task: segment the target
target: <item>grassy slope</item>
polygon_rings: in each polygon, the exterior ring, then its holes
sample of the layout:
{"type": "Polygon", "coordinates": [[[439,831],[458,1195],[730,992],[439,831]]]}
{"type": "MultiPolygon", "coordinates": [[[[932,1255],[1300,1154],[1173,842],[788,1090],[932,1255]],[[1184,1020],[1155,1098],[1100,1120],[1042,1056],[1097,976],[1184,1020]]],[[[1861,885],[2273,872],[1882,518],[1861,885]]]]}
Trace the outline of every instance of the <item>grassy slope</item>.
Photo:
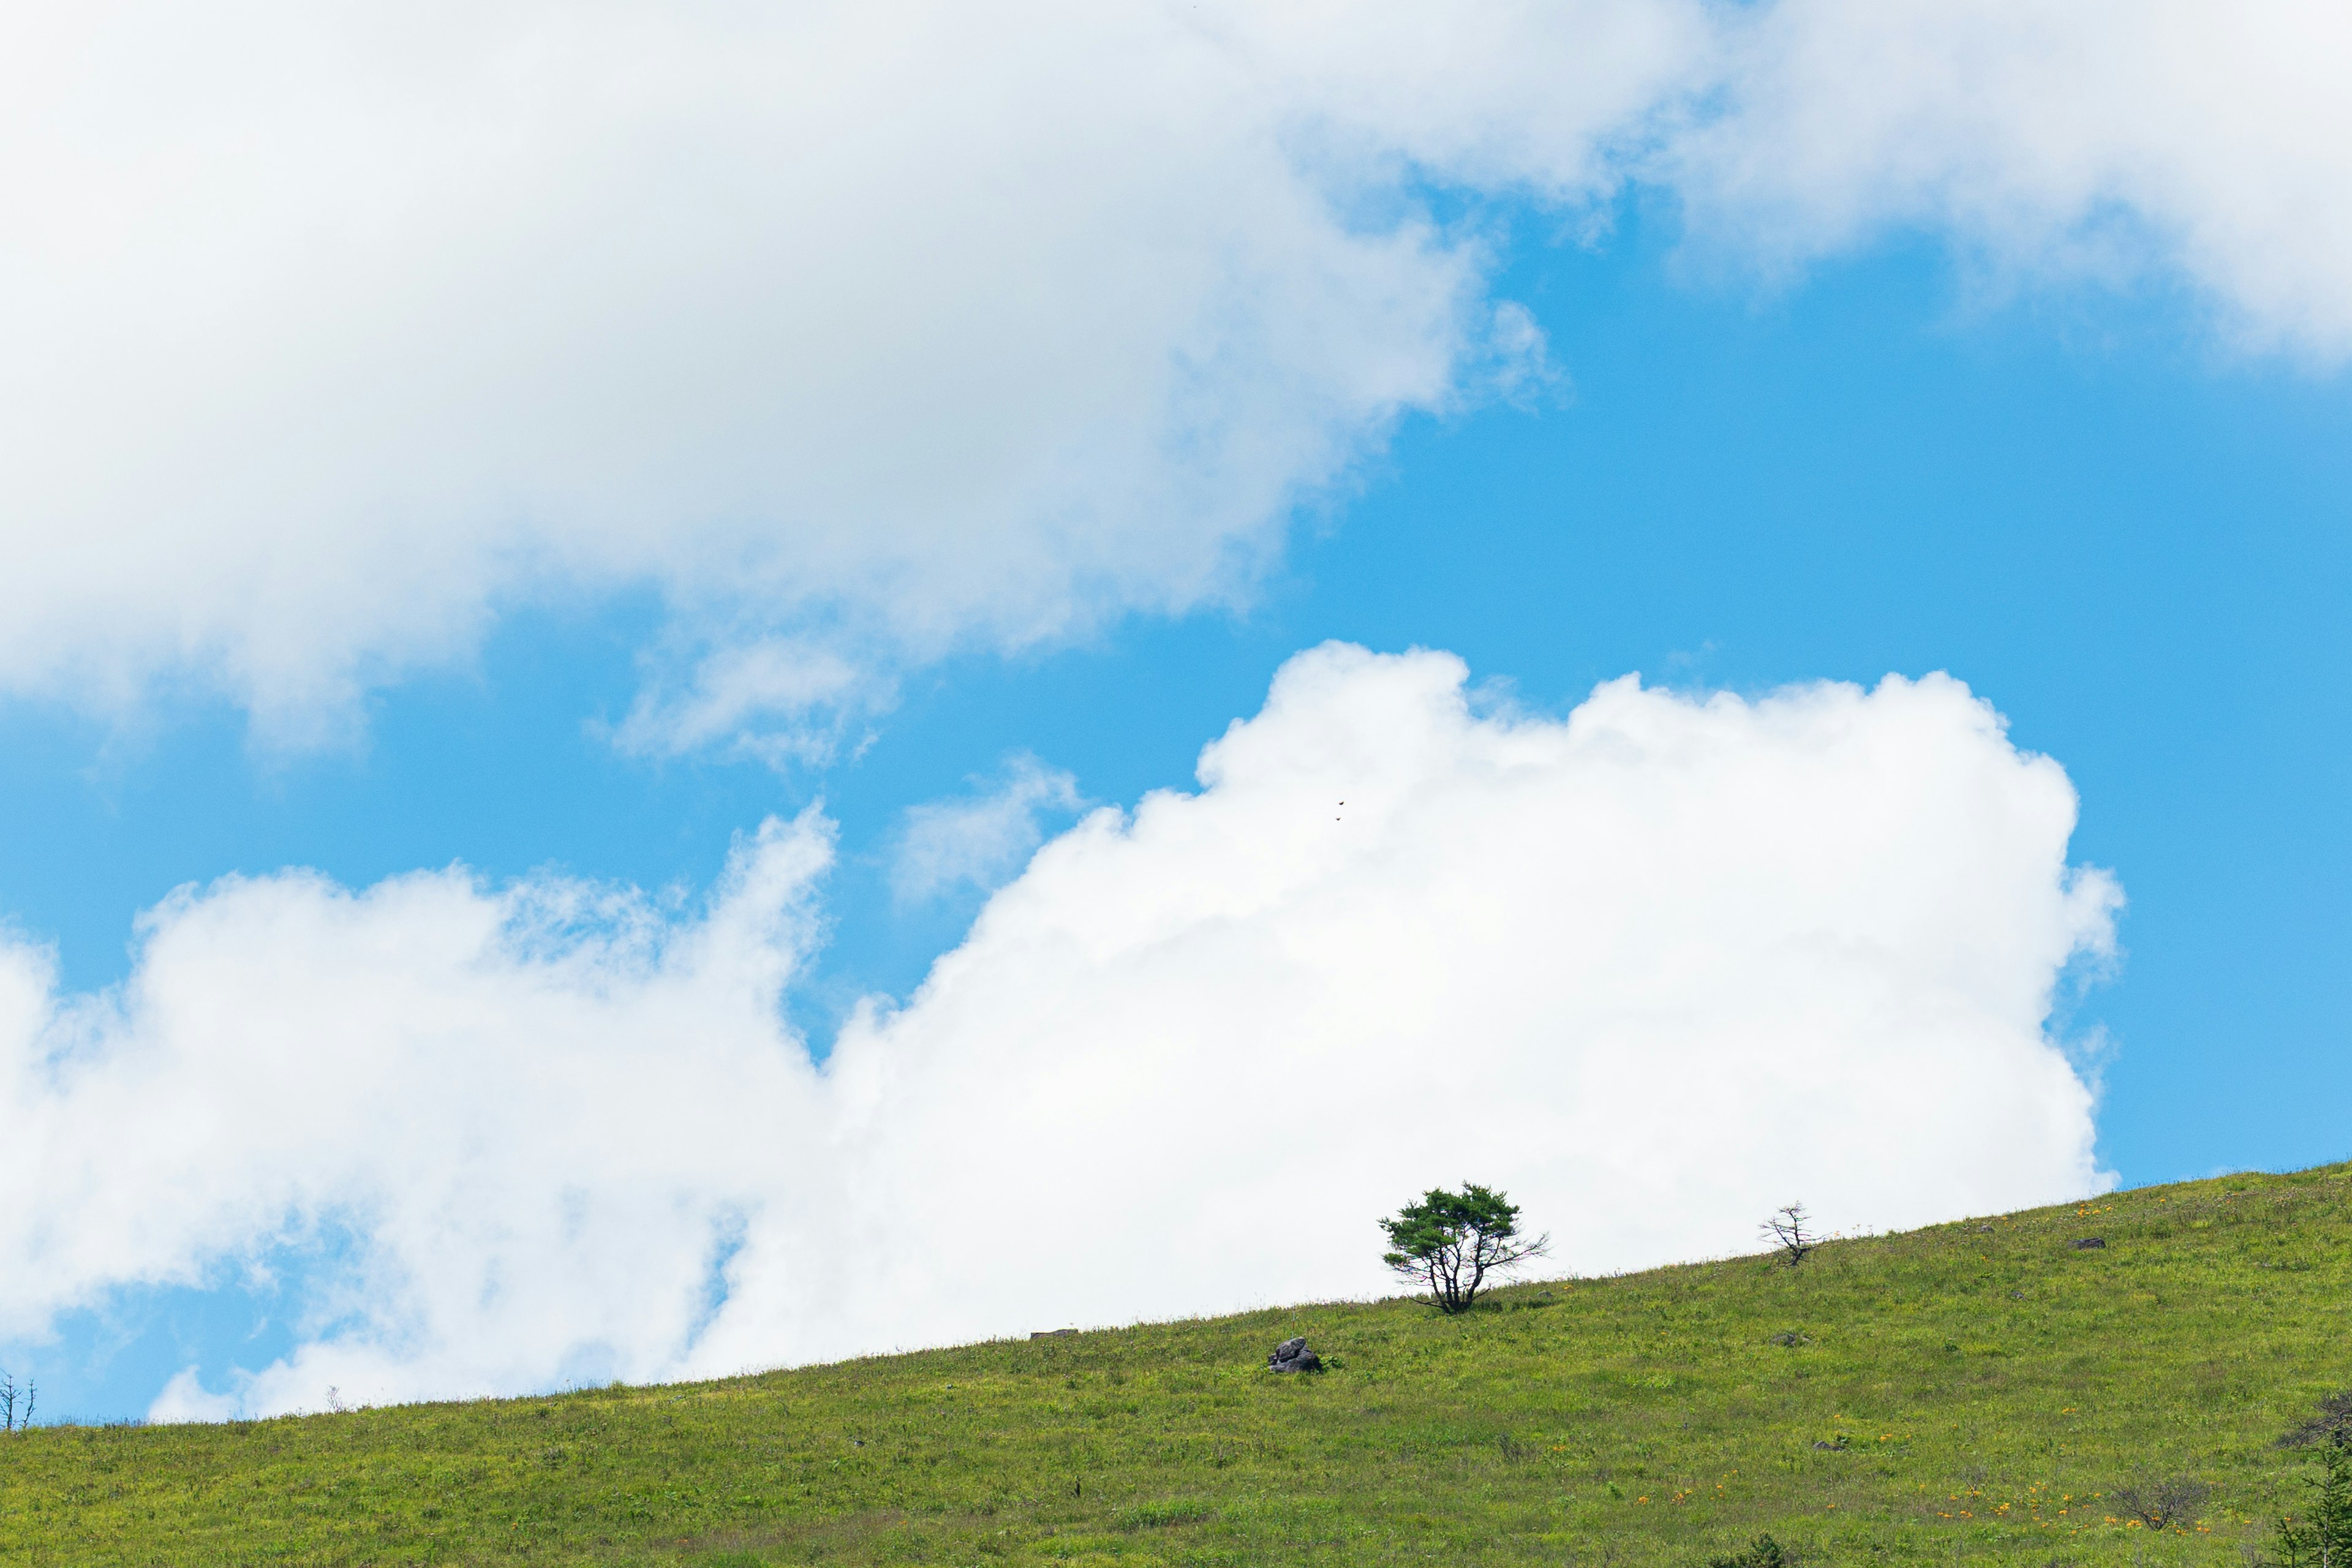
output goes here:
{"type": "Polygon", "coordinates": [[[1319,1307],[878,1359],[688,1387],[614,1390],[203,1427],[46,1429],[0,1442],[0,1563],[792,1563],[927,1562],[1696,1563],[1763,1529],[1821,1562],[2234,1563],[2287,1491],[2294,1463],[2270,1442],[2352,1374],[2345,1329],[2352,1166],[2142,1190],[2091,1204],[1832,1245],[1797,1271],[1753,1258],[1506,1291],[1493,1310],[1450,1321],[1406,1302],[1319,1307]],[[2196,1474],[2217,1488],[2200,1531],[2162,1535],[2110,1522],[2099,1493],[2141,1472],[2196,1474]],[[1345,1366],[1319,1378],[1276,1378],[1258,1369],[1275,1340],[1302,1331],[1345,1366]],[[2089,1233],[2108,1238],[2104,1252],[2066,1246],[2089,1233]]]}

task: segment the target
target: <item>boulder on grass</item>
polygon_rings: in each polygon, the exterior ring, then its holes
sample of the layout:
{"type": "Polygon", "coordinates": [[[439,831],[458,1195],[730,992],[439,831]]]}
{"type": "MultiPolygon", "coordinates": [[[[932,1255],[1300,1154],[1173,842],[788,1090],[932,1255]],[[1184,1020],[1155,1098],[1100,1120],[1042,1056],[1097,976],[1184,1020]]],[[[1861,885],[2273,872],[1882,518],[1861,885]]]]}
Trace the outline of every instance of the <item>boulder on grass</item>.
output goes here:
{"type": "Polygon", "coordinates": [[[1278,1373],[1318,1372],[1322,1370],[1321,1361],[1308,1346],[1304,1336],[1286,1340],[1276,1346],[1268,1360],[1269,1370],[1278,1373]]]}

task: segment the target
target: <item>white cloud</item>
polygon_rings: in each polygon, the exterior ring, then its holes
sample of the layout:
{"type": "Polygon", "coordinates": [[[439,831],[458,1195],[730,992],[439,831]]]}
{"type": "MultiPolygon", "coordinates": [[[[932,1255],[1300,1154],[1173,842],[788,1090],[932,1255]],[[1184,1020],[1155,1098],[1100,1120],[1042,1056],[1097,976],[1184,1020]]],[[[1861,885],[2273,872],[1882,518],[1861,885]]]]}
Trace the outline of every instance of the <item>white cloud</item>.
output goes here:
{"type": "Polygon", "coordinates": [[[414,875],[355,893],[299,872],[181,892],[146,918],[135,974],[118,994],[60,998],[39,951],[9,947],[0,972],[0,1180],[26,1199],[0,1211],[0,1337],[36,1333],[59,1310],[140,1282],[191,1281],[324,1233],[354,1238],[319,1266],[294,1355],[230,1384],[179,1381],[160,1414],[277,1408],[548,1385],[579,1370],[649,1379],[1027,1330],[1382,1289],[1372,1218],[1428,1184],[1469,1177],[1506,1186],[1559,1238],[1559,1264],[1587,1272],[1745,1247],[1765,1210],[1800,1195],[1834,1223],[1898,1226],[2095,1191],[2091,1094],[2043,1026],[2068,963],[2108,951],[2114,883],[2065,860],[2076,801],[2058,764],[2012,750],[1996,714],[1948,678],[1794,688],[1754,702],[1606,684],[1564,721],[1474,711],[1450,655],[1376,656],[1335,644],[1286,665],[1263,710],[1203,752],[1200,791],[1097,812],[1045,847],[901,1010],[869,1005],[819,1068],[781,1020],[780,997],[808,961],[829,831],[813,816],[748,838],[705,908],[548,879],[495,890],[456,872],[414,875]],[[1008,1224],[1052,1245],[1007,1247],[1008,1224]]]}
{"type": "Polygon", "coordinates": [[[1044,841],[1043,816],[1049,812],[1073,812],[1086,805],[1071,773],[1045,766],[1032,756],[1012,758],[996,784],[964,797],[920,804],[905,812],[889,876],[894,894],[902,902],[920,902],[959,887],[990,888],[1003,879],[1044,841]]]}
{"type": "Polygon", "coordinates": [[[1920,223],[2030,276],[2091,266],[2185,275],[2249,334],[2326,357],[2352,344],[2352,110],[2335,81],[2348,24],[2320,5],[2243,6],[1616,0],[1413,6],[1392,0],[961,6],[927,0],[776,8],[493,5],[16,7],[0,33],[0,688],[120,707],[163,677],[215,683],[291,740],[336,724],[362,687],[465,654],[501,607],[526,598],[653,589],[674,617],[658,647],[711,649],[717,668],[662,668],[625,737],[651,752],[704,740],[789,754],[846,721],[793,680],[746,685],[742,645],[855,663],[880,689],[907,660],[1064,636],[1126,610],[1174,611],[1244,593],[1295,500],[1338,477],[1403,413],[1523,388],[1544,366],[1528,315],[1487,298],[1482,234],[1433,222],[1420,191],[1528,195],[1576,216],[1629,175],[1673,184],[1736,254],[1801,258],[1920,223]]]}
{"type": "Polygon", "coordinates": [[[891,681],[822,643],[793,638],[761,637],[720,646],[695,661],[685,689],[678,694],[647,688],[611,735],[621,750],[643,756],[673,757],[710,749],[729,749],[782,770],[796,765],[821,767],[834,761],[845,726],[893,706],[897,693],[891,681]]]}
{"type": "MultiPolygon", "coordinates": [[[[499,605],[520,595],[656,586],[688,629],[683,639],[822,636],[871,661],[1055,637],[1124,608],[1178,609],[1232,593],[1272,548],[1290,499],[1328,479],[1403,409],[1442,405],[1485,331],[1475,247],[1391,200],[1376,212],[1358,198],[1394,187],[1381,172],[1303,166],[1285,141],[1304,112],[1287,65],[1169,8],[1036,3],[981,10],[917,2],[788,8],[517,5],[187,11],[140,4],[12,14],[0,44],[0,683],[119,701],[160,670],[205,674],[297,735],[366,682],[463,653],[499,605]]],[[[1639,81],[1655,52],[1638,15],[1596,30],[1590,47],[1639,81]]]]}
{"type": "Polygon", "coordinates": [[[2307,0],[2271,0],[2224,8],[2187,0],[2107,0],[2051,7],[2019,0],[1788,0],[1721,13],[1722,110],[1673,142],[1664,166],[1718,236],[1742,254],[1802,258],[1825,254],[1900,224],[1949,236],[2017,280],[2058,278],[2186,279],[2248,341],[2332,363],[2352,351],[2352,99],[2341,90],[2342,63],[2352,55],[2352,11],[2307,0]]]}

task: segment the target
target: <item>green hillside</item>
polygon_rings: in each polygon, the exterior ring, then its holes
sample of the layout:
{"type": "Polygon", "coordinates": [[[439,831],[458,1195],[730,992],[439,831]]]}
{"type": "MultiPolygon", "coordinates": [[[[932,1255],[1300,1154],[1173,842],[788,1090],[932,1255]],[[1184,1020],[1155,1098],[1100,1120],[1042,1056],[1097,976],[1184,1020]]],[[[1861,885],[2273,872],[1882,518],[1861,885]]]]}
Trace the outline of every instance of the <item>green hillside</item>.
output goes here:
{"type": "Polygon", "coordinates": [[[47,1428],[0,1441],[0,1563],[48,1564],[1039,1563],[1701,1564],[1767,1531],[1810,1563],[2242,1563],[2305,1464],[2273,1441],[2351,1379],[2352,1167],[2140,1190],[2089,1204],[1830,1245],[1796,1270],[1757,1258],[1514,1289],[1465,1320],[1406,1303],[1322,1306],[878,1359],[702,1385],[596,1392],[201,1427],[47,1428]],[[2192,1528],[2159,1532],[2126,1521],[2112,1494],[2135,1480],[2182,1475],[2214,1489],[2192,1528]],[[1318,1378],[1264,1373],[1269,1347],[1296,1332],[1342,1363],[1318,1378]]]}

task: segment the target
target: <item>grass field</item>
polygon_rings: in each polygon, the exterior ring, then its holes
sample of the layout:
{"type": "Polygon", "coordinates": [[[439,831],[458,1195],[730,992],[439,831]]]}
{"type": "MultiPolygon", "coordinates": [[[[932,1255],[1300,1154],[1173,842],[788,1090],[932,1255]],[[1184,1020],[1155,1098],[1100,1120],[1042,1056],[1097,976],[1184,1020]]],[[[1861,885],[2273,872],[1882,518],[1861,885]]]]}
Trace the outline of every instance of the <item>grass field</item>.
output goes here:
{"type": "Polygon", "coordinates": [[[2352,1167],[2139,1190],[2089,1204],[1831,1244],[1796,1270],[1756,1258],[1513,1289],[1464,1320],[1405,1302],[1314,1307],[885,1358],[690,1386],[629,1388],[205,1426],[46,1428],[0,1441],[0,1562],[14,1563],[679,1563],[711,1568],[809,1563],[1700,1564],[1766,1531],[1812,1563],[2243,1563],[2303,1466],[2273,1440],[2352,1378],[2352,1167]],[[2182,1475],[2214,1488],[2194,1527],[2159,1532],[2121,1518],[2109,1493],[2137,1478],[2182,1475]],[[1261,1368],[1274,1342],[1301,1331],[1342,1364],[1320,1377],[1276,1377],[1261,1368]]]}

